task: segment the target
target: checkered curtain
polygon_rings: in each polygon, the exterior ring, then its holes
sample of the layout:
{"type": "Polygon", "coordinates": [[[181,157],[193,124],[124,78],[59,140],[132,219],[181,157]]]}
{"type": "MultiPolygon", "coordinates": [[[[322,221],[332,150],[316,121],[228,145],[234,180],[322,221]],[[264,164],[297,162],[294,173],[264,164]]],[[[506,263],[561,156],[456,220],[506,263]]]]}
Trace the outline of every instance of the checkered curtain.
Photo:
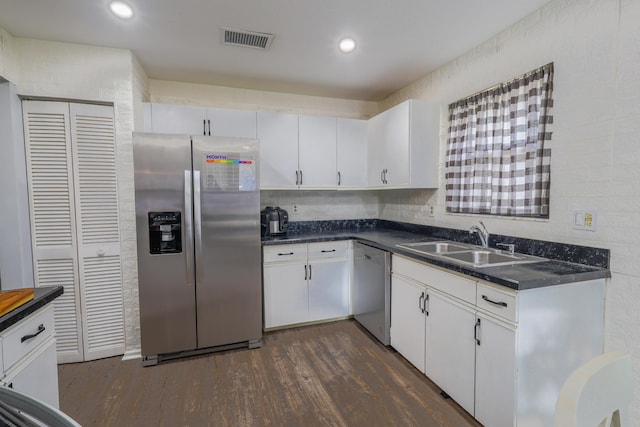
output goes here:
{"type": "Polygon", "coordinates": [[[550,148],[544,144],[552,139],[548,127],[552,122],[553,62],[517,78],[449,105],[450,121],[446,166],[446,208],[448,212],[520,216],[548,217],[550,178],[550,148]]]}

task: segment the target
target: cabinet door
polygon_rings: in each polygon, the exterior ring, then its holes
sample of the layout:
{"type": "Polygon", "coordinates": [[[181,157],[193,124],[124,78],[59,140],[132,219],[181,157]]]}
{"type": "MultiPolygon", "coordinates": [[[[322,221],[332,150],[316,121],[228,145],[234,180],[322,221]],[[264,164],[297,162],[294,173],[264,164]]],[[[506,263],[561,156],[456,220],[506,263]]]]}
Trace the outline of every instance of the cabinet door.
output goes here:
{"type": "Polygon", "coordinates": [[[477,337],[479,341],[476,345],[476,373],[475,396],[475,418],[485,426],[514,426],[515,412],[515,327],[478,314],[477,319],[480,323],[477,328],[477,337]]]}
{"type": "Polygon", "coordinates": [[[337,184],[336,157],[336,118],[329,117],[307,116],[300,115],[299,120],[299,138],[298,145],[299,153],[300,189],[335,189],[337,184]]]}
{"type": "Polygon", "coordinates": [[[386,115],[382,113],[368,120],[367,127],[367,141],[368,139],[367,155],[368,187],[383,187],[384,183],[383,172],[385,156],[384,149],[384,135],[386,115]]]}
{"type": "Polygon", "coordinates": [[[308,304],[308,287],[305,279],[306,263],[297,263],[293,264],[266,265],[263,271],[265,328],[269,328],[291,324],[307,322],[309,309],[308,304]]]}
{"type": "Polygon", "coordinates": [[[218,108],[207,108],[206,113],[208,130],[207,135],[229,137],[233,137],[256,138],[256,112],[248,110],[220,109],[218,108]]]}
{"type": "Polygon", "coordinates": [[[425,373],[441,388],[469,413],[474,414],[474,385],[475,353],[474,330],[475,315],[472,310],[443,295],[428,289],[429,297],[427,305],[428,313],[426,331],[426,366],[425,373]]]}
{"type": "Polygon", "coordinates": [[[298,116],[294,114],[288,114],[273,112],[257,112],[257,136],[260,141],[260,183],[261,189],[297,189],[298,162],[298,116]]]}
{"type": "Polygon", "coordinates": [[[426,294],[425,287],[407,280],[397,275],[393,275],[391,286],[391,324],[390,337],[391,345],[411,363],[423,373],[425,370],[425,315],[422,309],[422,304],[426,294]]]}
{"type": "Polygon", "coordinates": [[[383,167],[386,171],[384,175],[385,179],[385,185],[392,187],[403,186],[409,185],[409,114],[410,102],[405,102],[390,109],[385,112],[385,125],[382,133],[384,141],[383,144],[383,167]]]}
{"type": "Polygon", "coordinates": [[[361,189],[367,187],[367,120],[337,118],[337,160],[338,182],[338,189],[361,189]]]}
{"type": "Polygon", "coordinates": [[[15,371],[7,372],[7,376],[3,381],[9,387],[56,408],[59,408],[58,382],[55,339],[50,338],[47,342],[27,356],[19,365],[15,371]]]}
{"type": "Polygon", "coordinates": [[[350,285],[349,281],[350,273],[350,262],[347,260],[340,260],[330,261],[322,261],[310,262],[309,267],[309,321],[329,319],[348,316],[350,312],[350,285]]]}
{"type": "Polygon", "coordinates": [[[201,135],[205,134],[206,128],[206,109],[202,107],[152,103],[151,108],[151,129],[155,133],[190,134],[197,135],[201,135]]]}

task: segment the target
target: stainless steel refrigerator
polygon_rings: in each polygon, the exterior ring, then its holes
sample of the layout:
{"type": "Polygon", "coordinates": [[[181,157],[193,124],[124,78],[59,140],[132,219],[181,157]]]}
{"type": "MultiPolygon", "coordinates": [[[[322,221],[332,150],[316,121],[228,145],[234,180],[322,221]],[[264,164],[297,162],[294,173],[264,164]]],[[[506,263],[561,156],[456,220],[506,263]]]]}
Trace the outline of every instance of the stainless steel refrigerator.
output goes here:
{"type": "Polygon", "coordinates": [[[258,141],[248,139],[142,133],[133,133],[141,341],[143,365],[153,365],[164,359],[219,349],[247,346],[251,348],[260,346],[262,335],[262,311],[258,141]]]}

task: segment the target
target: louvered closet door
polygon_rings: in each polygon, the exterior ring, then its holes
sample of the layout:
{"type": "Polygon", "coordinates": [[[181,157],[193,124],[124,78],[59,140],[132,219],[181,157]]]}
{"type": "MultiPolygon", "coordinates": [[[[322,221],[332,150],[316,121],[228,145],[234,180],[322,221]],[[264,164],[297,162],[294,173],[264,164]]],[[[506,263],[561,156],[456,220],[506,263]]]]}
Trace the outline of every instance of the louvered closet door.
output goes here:
{"type": "Polygon", "coordinates": [[[34,267],[36,286],[59,285],[64,286],[64,294],[54,301],[58,363],[83,361],[83,349],[77,257],[74,193],[70,137],[69,110],[68,104],[64,103],[25,101],[23,106],[27,160],[34,267]]]}
{"type": "Polygon", "coordinates": [[[118,212],[114,116],[113,107],[84,104],[70,104],[76,215],[78,235],[77,246],[82,309],[82,318],[85,361],[124,353],[124,320],[118,212]]]}
{"type": "Polygon", "coordinates": [[[23,105],[27,150],[36,286],[64,285],[64,295],[54,301],[58,358],[59,363],[90,360],[124,353],[124,324],[115,156],[114,117],[113,108],[109,106],[32,101],[25,101],[23,105]]]}

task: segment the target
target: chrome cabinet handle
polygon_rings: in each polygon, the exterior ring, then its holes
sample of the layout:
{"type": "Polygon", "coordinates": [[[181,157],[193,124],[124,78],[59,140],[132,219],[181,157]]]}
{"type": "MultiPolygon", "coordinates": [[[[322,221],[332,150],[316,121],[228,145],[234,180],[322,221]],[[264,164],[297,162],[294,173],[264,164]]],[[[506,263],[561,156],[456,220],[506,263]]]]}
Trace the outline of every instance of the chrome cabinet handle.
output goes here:
{"type": "Polygon", "coordinates": [[[203,119],[203,135],[207,136],[206,135],[206,119],[203,119]]]}
{"type": "Polygon", "coordinates": [[[508,305],[506,302],[498,301],[494,301],[490,299],[485,295],[482,295],[482,299],[490,303],[495,305],[504,307],[508,307],[508,305]]]}
{"type": "Polygon", "coordinates": [[[294,252],[290,252],[288,253],[279,253],[276,255],[281,256],[287,256],[294,255],[294,252]]]}
{"type": "Polygon", "coordinates": [[[338,177],[338,181],[337,185],[340,186],[341,184],[341,174],[339,170],[337,173],[338,177]]]}
{"type": "Polygon", "coordinates": [[[294,184],[299,185],[299,171],[297,170],[295,171],[296,175],[296,183],[294,184]]]}
{"type": "Polygon", "coordinates": [[[35,333],[26,335],[21,338],[21,343],[23,342],[31,339],[34,338],[46,330],[45,326],[42,324],[41,323],[38,327],[36,332],[35,333]]]}
{"type": "Polygon", "coordinates": [[[305,272],[304,280],[306,281],[308,278],[308,272],[307,267],[309,267],[305,264],[304,268],[305,272]]]}
{"type": "Polygon", "coordinates": [[[336,252],[336,250],[334,249],[330,250],[321,250],[321,253],[329,253],[336,252]]]}
{"type": "Polygon", "coordinates": [[[479,334],[478,334],[481,323],[481,322],[480,318],[478,318],[475,325],[474,326],[474,340],[475,340],[477,345],[480,346],[480,343],[479,334]]]}
{"type": "Polygon", "coordinates": [[[300,172],[300,185],[303,185],[303,174],[302,170],[298,171],[300,172]]]}
{"type": "Polygon", "coordinates": [[[212,135],[211,134],[211,127],[210,120],[207,120],[208,128],[208,136],[212,135]]]}
{"type": "Polygon", "coordinates": [[[384,168],[381,172],[380,176],[381,182],[384,184],[385,183],[384,178],[384,168]]]}
{"type": "Polygon", "coordinates": [[[424,305],[425,293],[423,291],[419,299],[419,308],[422,314],[423,313],[425,312],[424,305]]]}

